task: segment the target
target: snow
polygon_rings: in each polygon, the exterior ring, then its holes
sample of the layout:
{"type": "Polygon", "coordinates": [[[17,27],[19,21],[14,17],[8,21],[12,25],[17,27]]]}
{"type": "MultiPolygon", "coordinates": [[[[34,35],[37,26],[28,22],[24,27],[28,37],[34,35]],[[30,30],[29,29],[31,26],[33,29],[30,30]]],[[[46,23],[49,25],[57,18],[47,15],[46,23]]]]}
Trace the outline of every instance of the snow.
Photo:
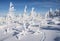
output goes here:
{"type": "MultiPolygon", "coordinates": [[[[17,17],[15,16],[14,11],[15,11],[15,9],[14,6],[12,2],[10,2],[10,7],[9,7],[9,11],[8,14],[6,15],[6,17],[0,17],[0,41],[55,41],[55,39],[56,37],[60,37],[60,25],[57,24],[60,24],[60,19],[59,19],[60,17],[57,16],[57,17],[53,17],[52,19],[51,15],[53,16],[54,14],[51,8],[50,8],[49,12],[47,12],[47,14],[45,15],[45,17],[43,17],[42,15],[38,14],[35,12],[35,8],[34,7],[32,8],[31,13],[30,15],[27,15],[27,5],[25,5],[24,12],[23,15],[20,14],[20,15],[17,15],[17,17]],[[48,13],[51,12],[51,13],[48,13]],[[50,14],[52,14],[50,15],[50,14]]],[[[58,10],[56,10],[58,12],[58,10]]],[[[60,40],[57,40],[60,41],[60,40]]],[[[60,38],[59,39],[60,39],[60,38]]]]}

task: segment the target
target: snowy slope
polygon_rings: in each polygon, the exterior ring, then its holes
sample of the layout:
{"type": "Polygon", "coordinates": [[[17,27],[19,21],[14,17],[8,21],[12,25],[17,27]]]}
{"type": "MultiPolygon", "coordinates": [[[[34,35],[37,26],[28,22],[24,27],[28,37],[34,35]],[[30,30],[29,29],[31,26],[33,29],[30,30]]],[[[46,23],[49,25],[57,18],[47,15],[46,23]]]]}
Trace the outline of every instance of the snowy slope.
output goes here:
{"type": "Polygon", "coordinates": [[[21,15],[16,16],[14,10],[15,12],[15,9],[11,1],[10,4],[8,15],[7,13],[6,17],[0,17],[0,41],[60,41],[60,38],[57,39],[57,37],[60,37],[60,18],[59,20],[60,16],[59,14],[60,14],[59,10],[56,10],[54,13],[50,7],[50,9],[46,14],[44,18],[42,15],[36,13],[38,12],[35,12],[35,8],[32,8],[31,13],[29,16],[27,13],[27,6],[25,6],[24,11],[25,12],[21,15]],[[57,15],[57,13],[58,13],[58,14],[57,15]]]}

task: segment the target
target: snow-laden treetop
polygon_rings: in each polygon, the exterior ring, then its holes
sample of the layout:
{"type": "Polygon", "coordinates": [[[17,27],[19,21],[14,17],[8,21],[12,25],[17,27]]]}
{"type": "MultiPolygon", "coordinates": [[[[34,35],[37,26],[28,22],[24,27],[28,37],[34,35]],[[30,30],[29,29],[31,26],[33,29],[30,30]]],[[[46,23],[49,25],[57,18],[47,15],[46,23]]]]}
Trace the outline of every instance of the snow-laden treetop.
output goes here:
{"type": "Polygon", "coordinates": [[[48,19],[46,20],[51,19],[55,19],[56,16],[59,20],[60,16],[60,10],[56,9],[54,12],[51,7],[50,10],[44,15],[46,16],[43,16],[39,14],[36,12],[34,7],[33,6],[29,16],[27,13],[27,5],[25,5],[24,12],[22,15],[17,15],[16,17],[15,13],[15,9],[14,6],[12,2],[10,2],[9,12],[8,13],[6,17],[1,17],[0,18],[1,18],[0,21],[2,20],[5,21],[9,21],[7,22],[13,21],[17,21],[21,22],[22,21],[26,22],[27,20],[27,22],[30,21],[35,20],[33,21],[38,21],[42,22],[45,21],[43,22],[47,22],[44,20],[48,19]],[[42,21],[42,20],[43,20],[43,21],[42,21]]]}

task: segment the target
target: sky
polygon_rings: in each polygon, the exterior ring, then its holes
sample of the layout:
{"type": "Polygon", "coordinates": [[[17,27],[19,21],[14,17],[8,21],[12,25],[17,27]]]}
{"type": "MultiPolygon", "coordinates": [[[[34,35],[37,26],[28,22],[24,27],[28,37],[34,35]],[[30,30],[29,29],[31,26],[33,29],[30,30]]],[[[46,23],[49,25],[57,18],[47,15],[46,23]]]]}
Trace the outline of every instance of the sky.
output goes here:
{"type": "Polygon", "coordinates": [[[30,13],[32,8],[33,7],[34,7],[36,12],[42,14],[43,15],[51,8],[52,8],[54,12],[55,9],[60,9],[60,0],[0,0],[0,15],[6,15],[7,14],[9,10],[9,5],[11,1],[14,5],[16,14],[22,14],[24,10],[25,5],[27,5],[28,9],[27,7],[27,12],[30,13]]]}

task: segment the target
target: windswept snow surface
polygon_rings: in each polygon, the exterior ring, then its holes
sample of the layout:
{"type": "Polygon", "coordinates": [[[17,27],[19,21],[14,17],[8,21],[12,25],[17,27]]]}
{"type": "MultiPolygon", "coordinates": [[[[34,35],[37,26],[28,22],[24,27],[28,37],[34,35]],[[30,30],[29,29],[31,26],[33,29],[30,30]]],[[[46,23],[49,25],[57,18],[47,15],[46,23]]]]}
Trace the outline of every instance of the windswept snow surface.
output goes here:
{"type": "Polygon", "coordinates": [[[59,14],[60,14],[59,10],[56,10],[55,13],[51,10],[53,9],[51,7],[49,11],[47,12],[49,13],[46,13],[45,17],[41,16],[40,14],[36,14],[36,13],[34,9],[36,8],[32,8],[31,13],[29,16],[25,13],[27,13],[27,7],[26,5],[24,11],[23,15],[21,15],[15,16],[14,11],[15,10],[13,5],[11,1],[10,4],[9,11],[6,17],[0,17],[0,41],[60,41],[60,18],[59,20],[60,16],[59,14]],[[58,13],[58,14],[57,15],[57,13],[58,13]]]}

